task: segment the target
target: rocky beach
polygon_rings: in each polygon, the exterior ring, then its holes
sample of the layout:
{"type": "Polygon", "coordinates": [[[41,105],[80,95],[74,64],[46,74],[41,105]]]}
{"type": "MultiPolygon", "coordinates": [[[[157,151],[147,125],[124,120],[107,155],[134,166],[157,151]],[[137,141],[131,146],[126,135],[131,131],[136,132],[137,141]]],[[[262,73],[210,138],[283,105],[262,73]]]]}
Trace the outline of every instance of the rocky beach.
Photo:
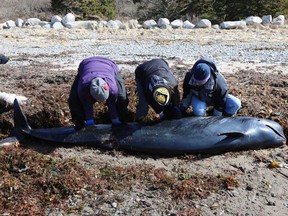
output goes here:
{"type": "MultiPolygon", "coordinates": [[[[72,124],[67,101],[71,85],[77,72],[78,65],[82,59],[95,55],[110,57],[118,64],[125,79],[130,99],[131,120],[135,111],[136,99],[133,73],[137,65],[152,58],[162,58],[168,61],[180,84],[180,92],[185,73],[191,68],[196,60],[202,57],[209,57],[215,60],[221,73],[226,77],[230,91],[241,99],[242,107],[238,115],[273,119],[282,125],[286,138],[288,133],[288,26],[253,26],[242,29],[223,30],[219,29],[136,29],[120,30],[106,29],[99,31],[80,29],[59,29],[21,28],[5,29],[0,31],[0,42],[1,53],[9,57],[8,63],[0,67],[0,92],[25,96],[28,100],[21,105],[32,127],[39,128],[67,126],[72,124]]],[[[40,202],[37,196],[28,196],[21,213],[28,212],[33,207],[35,215],[201,215],[228,215],[247,216],[286,215],[288,210],[288,191],[286,187],[288,180],[287,144],[279,148],[231,152],[219,155],[185,155],[174,157],[166,157],[117,151],[107,151],[86,146],[66,146],[49,143],[41,143],[29,139],[6,150],[13,152],[24,152],[21,159],[29,161],[24,154],[35,154],[39,157],[52,158],[60,163],[71,159],[86,172],[93,173],[93,184],[97,184],[103,180],[104,172],[106,177],[104,186],[95,193],[90,190],[76,197],[75,193],[62,199],[59,205],[52,205],[50,201],[40,202]],[[224,180],[225,185],[218,184],[219,179],[224,180]]],[[[9,103],[1,107],[1,139],[6,138],[13,125],[13,111],[9,103]]],[[[10,207],[19,205],[15,197],[6,202],[12,202],[4,209],[0,209],[0,214],[21,215],[20,209],[10,207]]],[[[101,105],[95,114],[97,123],[107,123],[104,106],[101,105]]],[[[33,193],[33,189],[22,181],[22,187],[33,193]]],[[[4,158],[8,157],[2,147],[0,156],[4,158]]],[[[3,185],[1,197],[7,196],[3,185]]]]}

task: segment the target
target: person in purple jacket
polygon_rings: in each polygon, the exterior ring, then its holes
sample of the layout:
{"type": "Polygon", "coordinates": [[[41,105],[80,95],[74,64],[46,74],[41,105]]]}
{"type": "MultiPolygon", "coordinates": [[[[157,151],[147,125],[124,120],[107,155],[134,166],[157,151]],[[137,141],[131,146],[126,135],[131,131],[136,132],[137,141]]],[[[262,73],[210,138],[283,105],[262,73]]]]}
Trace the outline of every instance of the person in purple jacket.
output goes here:
{"type": "Polygon", "coordinates": [[[70,94],[68,100],[70,110],[72,118],[72,121],[75,125],[75,129],[80,129],[86,126],[94,124],[93,108],[94,102],[106,102],[108,109],[109,115],[113,125],[121,125],[124,121],[125,116],[127,112],[127,108],[129,101],[124,83],[118,67],[114,61],[105,57],[95,56],[82,60],[78,69],[78,73],[71,88],[70,94]]]}

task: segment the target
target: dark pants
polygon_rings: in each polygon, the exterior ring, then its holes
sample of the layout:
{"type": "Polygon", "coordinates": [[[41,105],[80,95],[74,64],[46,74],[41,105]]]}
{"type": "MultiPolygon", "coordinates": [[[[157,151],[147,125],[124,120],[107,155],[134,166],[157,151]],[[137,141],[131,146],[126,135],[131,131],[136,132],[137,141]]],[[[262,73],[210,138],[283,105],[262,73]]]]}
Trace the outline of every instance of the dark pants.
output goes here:
{"type": "Polygon", "coordinates": [[[120,73],[118,73],[115,77],[116,82],[118,89],[118,96],[117,100],[116,105],[117,110],[120,121],[125,122],[128,113],[127,108],[129,103],[129,99],[127,93],[123,79],[120,73]]]}
{"type": "Polygon", "coordinates": [[[78,95],[77,90],[79,78],[79,74],[78,74],[75,79],[73,83],[71,88],[70,93],[68,100],[69,107],[72,119],[72,122],[75,124],[76,128],[83,128],[85,125],[85,112],[81,101],[78,95]]]}
{"type": "MultiPolygon", "coordinates": [[[[78,74],[75,79],[73,83],[71,88],[70,93],[68,100],[69,107],[72,119],[72,122],[75,124],[76,128],[83,128],[85,125],[85,112],[82,103],[79,98],[77,90],[78,86],[79,78],[79,74],[78,74]]],[[[124,82],[120,73],[118,73],[115,77],[116,82],[118,89],[118,96],[116,104],[116,106],[119,118],[121,121],[125,121],[127,113],[127,108],[129,101],[126,90],[124,82]]]]}

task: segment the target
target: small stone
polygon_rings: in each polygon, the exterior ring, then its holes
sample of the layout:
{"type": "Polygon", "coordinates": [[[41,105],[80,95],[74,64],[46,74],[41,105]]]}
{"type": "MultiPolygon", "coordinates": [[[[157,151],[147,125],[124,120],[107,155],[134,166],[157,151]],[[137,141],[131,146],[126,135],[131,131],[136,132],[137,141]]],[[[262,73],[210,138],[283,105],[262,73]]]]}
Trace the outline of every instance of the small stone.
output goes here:
{"type": "Polygon", "coordinates": [[[114,202],[111,204],[113,208],[117,208],[117,204],[118,203],[114,202]]]}

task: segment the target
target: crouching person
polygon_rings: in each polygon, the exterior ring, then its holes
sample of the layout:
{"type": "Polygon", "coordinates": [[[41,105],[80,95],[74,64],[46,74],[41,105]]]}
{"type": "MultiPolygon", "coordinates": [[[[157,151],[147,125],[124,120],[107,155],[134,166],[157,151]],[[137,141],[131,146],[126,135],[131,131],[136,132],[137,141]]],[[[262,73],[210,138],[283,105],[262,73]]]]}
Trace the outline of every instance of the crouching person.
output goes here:
{"type": "Polygon", "coordinates": [[[75,125],[76,130],[94,124],[93,107],[95,102],[103,103],[107,103],[108,110],[112,125],[121,125],[123,122],[127,113],[128,99],[124,82],[120,74],[118,67],[115,62],[107,58],[98,56],[94,56],[83,60],[80,64],[78,69],[78,73],[71,88],[70,94],[68,100],[70,110],[72,118],[72,121],[75,125]]]}
{"type": "Polygon", "coordinates": [[[186,73],[183,84],[183,95],[181,105],[181,111],[184,112],[191,104],[193,112],[195,116],[205,116],[207,106],[213,106],[213,116],[231,116],[237,113],[241,106],[241,101],[236,97],[228,93],[228,89],[225,78],[223,76],[218,70],[215,63],[212,59],[207,58],[203,58],[196,61],[196,62],[190,71],[186,73]]]}
{"type": "Polygon", "coordinates": [[[138,103],[136,111],[136,121],[146,121],[149,108],[149,106],[158,114],[160,119],[176,119],[181,117],[181,112],[179,108],[180,98],[178,87],[178,82],[172,73],[167,62],[162,59],[152,59],[141,64],[136,68],[135,73],[135,78],[137,90],[138,98],[138,103]]]}

